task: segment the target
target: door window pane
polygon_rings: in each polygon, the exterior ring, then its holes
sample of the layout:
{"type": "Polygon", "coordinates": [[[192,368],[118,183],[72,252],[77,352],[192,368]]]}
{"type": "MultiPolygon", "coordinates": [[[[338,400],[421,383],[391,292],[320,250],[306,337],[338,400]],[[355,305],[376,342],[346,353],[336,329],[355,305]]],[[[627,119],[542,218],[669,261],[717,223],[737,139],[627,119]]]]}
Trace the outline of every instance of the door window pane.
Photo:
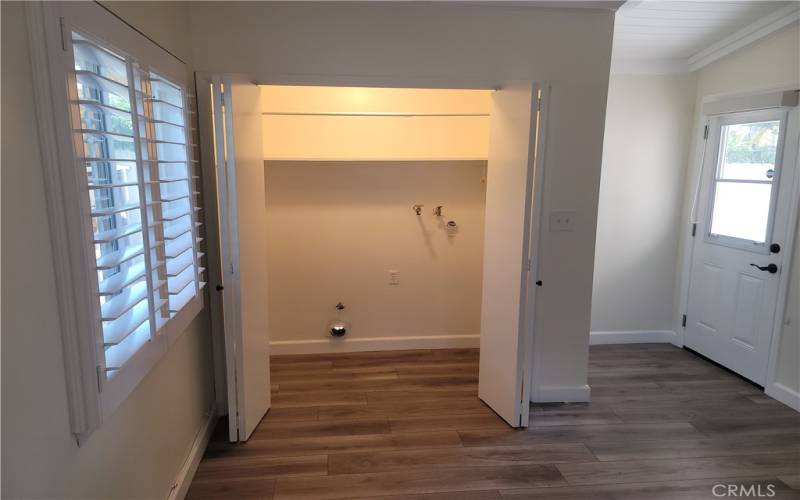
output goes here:
{"type": "Polygon", "coordinates": [[[719,181],[716,186],[711,228],[712,235],[733,237],[760,243],[765,242],[769,218],[770,204],[772,185],[768,183],[734,183],[719,181]]]}
{"type": "Polygon", "coordinates": [[[776,168],[777,151],[781,120],[770,120],[726,125],[720,128],[719,154],[717,163],[710,228],[710,235],[741,239],[761,244],[765,243],[770,219],[771,199],[776,168]]]}
{"type": "Polygon", "coordinates": [[[729,125],[722,127],[722,133],[720,149],[719,179],[751,180],[767,181],[772,179],[774,173],[778,140],[780,120],[729,125]]]}

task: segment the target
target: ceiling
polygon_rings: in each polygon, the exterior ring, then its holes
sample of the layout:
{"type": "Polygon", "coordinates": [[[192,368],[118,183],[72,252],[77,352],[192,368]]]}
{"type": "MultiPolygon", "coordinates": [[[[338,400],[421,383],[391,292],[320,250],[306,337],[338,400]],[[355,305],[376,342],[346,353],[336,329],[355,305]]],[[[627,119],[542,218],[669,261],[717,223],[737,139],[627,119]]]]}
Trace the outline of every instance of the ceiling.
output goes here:
{"type": "Polygon", "coordinates": [[[702,66],[745,45],[744,41],[753,39],[755,35],[764,36],[797,19],[800,3],[785,1],[695,1],[639,0],[626,2],[617,12],[615,22],[612,71],[616,73],[658,73],[690,71],[702,66]],[[714,58],[715,52],[725,52],[718,57],[714,58]]]}

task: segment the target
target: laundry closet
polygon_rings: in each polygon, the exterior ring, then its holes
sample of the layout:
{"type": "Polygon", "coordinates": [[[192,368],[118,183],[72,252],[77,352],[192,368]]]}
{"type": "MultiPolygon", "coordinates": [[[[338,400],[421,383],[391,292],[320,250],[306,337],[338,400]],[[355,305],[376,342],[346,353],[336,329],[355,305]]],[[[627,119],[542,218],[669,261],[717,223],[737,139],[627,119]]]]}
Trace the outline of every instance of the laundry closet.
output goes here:
{"type": "Polygon", "coordinates": [[[205,133],[211,136],[205,156],[215,168],[205,172],[207,182],[216,185],[219,246],[220,271],[217,288],[222,298],[213,310],[217,327],[218,365],[223,366],[229,413],[231,441],[245,440],[270,406],[269,355],[480,347],[480,398],[514,427],[527,423],[527,392],[532,331],[533,282],[529,271],[535,264],[538,224],[536,168],[537,140],[541,130],[540,87],[520,81],[504,89],[391,88],[297,85],[259,85],[231,77],[213,76],[200,94],[200,111],[213,117],[205,133]]]}
{"type": "Polygon", "coordinates": [[[269,323],[271,355],[443,347],[477,347],[480,323],[484,212],[491,90],[400,89],[278,86],[261,86],[266,201],[269,323]]]}

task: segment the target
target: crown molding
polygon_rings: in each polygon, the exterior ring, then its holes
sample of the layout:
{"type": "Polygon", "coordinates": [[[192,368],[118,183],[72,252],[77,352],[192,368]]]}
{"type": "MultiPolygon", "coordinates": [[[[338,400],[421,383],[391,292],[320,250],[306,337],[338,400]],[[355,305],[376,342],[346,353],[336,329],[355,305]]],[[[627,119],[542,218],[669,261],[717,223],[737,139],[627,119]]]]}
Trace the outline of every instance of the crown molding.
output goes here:
{"type": "Polygon", "coordinates": [[[688,58],[689,71],[695,71],[712,63],[773,33],[794,22],[800,20],[800,2],[792,2],[792,3],[758,20],[702,50],[688,58]]]}

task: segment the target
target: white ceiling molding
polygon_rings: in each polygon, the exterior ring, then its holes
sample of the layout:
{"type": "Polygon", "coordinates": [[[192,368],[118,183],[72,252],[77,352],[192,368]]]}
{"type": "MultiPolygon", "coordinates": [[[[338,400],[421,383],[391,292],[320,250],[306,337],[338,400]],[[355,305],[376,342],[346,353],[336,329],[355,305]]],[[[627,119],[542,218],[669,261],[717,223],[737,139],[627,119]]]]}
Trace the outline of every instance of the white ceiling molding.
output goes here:
{"type": "Polygon", "coordinates": [[[776,11],[724,38],[692,56],[688,60],[689,71],[695,71],[761,39],[800,19],[800,2],[794,2],[776,11]]]}
{"type": "Polygon", "coordinates": [[[649,60],[627,59],[612,59],[611,66],[611,75],[659,75],[675,73],[686,73],[690,72],[689,65],[685,59],[655,59],[649,60]]]}

